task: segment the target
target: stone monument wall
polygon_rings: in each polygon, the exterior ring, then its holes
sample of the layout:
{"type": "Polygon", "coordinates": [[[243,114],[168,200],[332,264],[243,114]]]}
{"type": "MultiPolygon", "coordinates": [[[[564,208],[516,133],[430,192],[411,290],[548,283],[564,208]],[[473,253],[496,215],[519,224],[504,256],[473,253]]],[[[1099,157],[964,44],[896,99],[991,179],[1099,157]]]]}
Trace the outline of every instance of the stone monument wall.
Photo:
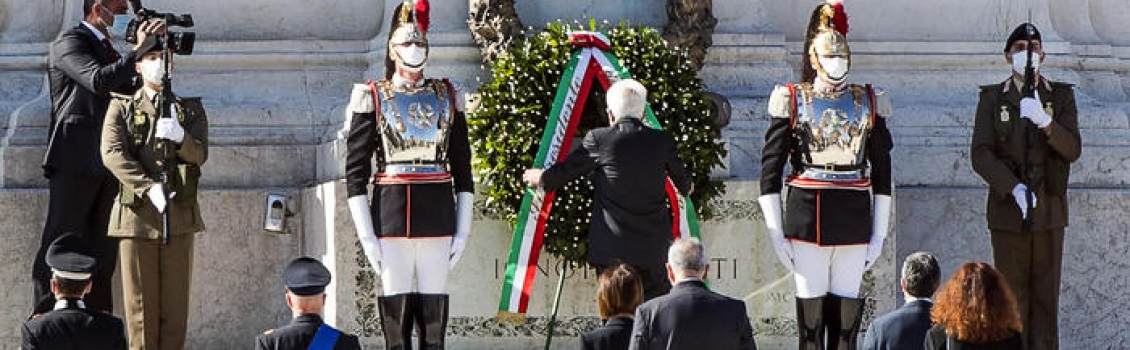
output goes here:
{"type": "MultiPolygon", "coordinates": [[[[1126,327],[1130,313],[1121,296],[1130,286],[1126,212],[1130,209],[1130,30],[1123,24],[1130,15],[1130,4],[1122,0],[963,0],[940,3],[857,0],[849,2],[853,56],[852,81],[874,83],[888,90],[896,110],[889,123],[895,142],[896,220],[881,263],[868,276],[865,293],[874,301],[868,314],[882,314],[898,305],[896,262],[917,249],[936,252],[947,276],[964,260],[991,260],[983,216],[986,188],[970,168],[968,148],[978,85],[1000,82],[1009,73],[1001,52],[1006,34],[1032,11],[1032,19],[1041,29],[1048,54],[1044,72],[1052,79],[1076,83],[1084,150],[1070,177],[1071,224],[1066,241],[1061,303],[1061,342],[1065,348],[1130,348],[1126,327]]],[[[278,276],[284,261],[302,254],[323,258],[336,274],[326,319],[348,331],[360,333],[367,345],[379,344],[371,319],[373,278],[361,258],[344,202],[341,128],[350,84],[382,75],[388,17],[396,0],[267,1],[147,0],[146,7],[195,15],[198,44],[193,56],[176,57],[176,89],[183,96],[203,96],[211,123],[212,153],[204,169],[202,199],[208,231],[197,239],[188,349],[242,348],[260,331],[287,322],[278,276]],[[262,231],[263,195],[269,192],[288,194],[292,213],[285,235],[262,231]]],[[[766,99],[774,84],[798,79],[803,28],[815,1],[713,0],[718,23],[702,75],[708,88],[730,98],[734,115],[722,135],[731,154],[715,175],[726,180],[730,191],[718,202],[720,217],[702,224],[717,291],[746,300],[759,344],[764,348],[790,348],[793,285],[771,254],[756,201],[762,137],[767,126],[766,99]]],[[[14,348],[31,297],[28,273],[45,214],[48,191],[39,166],[45,148],[50,105],[46,76],[47,44],[62,30],[76,25],[81,15],[81,0],[44,1],[0,0],[0,206],[0,237],[5,237],[0,274],[0,348],[14,348]]],[[[490,213],[478,212],[469,249],[451,279],[453,348],[530,348],[541,346],[556,276],[551,259],[545,258],[530,305],[531,324],[518,326],[493,323],[511,229],[490,213]]],[[[466,28],[466,1],[433,1],[429,76],[450,76],[473,89],[482,73],[477,51],[466,28]]],[[[666,23],[662,1],[517,2],[524,23],[537,27],[550,20],[622,19],[659,28],[666,23]]],[[[592,271],[571,272],[559,314],[564,321],[556,348],[571,348],[577,333],[595,326],[592,271]]]]}

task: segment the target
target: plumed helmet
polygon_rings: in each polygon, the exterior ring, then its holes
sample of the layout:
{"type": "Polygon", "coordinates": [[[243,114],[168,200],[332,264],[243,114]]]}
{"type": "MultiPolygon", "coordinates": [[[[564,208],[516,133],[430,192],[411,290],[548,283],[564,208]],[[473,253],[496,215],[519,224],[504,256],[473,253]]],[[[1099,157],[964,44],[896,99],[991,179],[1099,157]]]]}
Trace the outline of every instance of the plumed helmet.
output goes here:
{"type": "Polygon", "coordinates": [[[393,46],[400,44],[416,43],[428,48],[428,43],[426,35],[430,19],[430,6],[428,0],[406,0],[397,6],[393,14],[389,35],[386,59],[386,78],[390,78],[395,69],[395,62],[400,60],[393,46]]]}
{"type": "Polygon", "coordinates": [[[848,31],[848,18],[842,1],[828,0],[815,8],[812,14],[807,28],[804,52],[808,64],[802,65],[802,81],[808,82],[814,80],[818,75],[833,83],[840,83],[845,77],[830,77],[813,57],[820,56],[839,56],[847,58],[850,66],[850,48],[846,38],[848,31]]]}

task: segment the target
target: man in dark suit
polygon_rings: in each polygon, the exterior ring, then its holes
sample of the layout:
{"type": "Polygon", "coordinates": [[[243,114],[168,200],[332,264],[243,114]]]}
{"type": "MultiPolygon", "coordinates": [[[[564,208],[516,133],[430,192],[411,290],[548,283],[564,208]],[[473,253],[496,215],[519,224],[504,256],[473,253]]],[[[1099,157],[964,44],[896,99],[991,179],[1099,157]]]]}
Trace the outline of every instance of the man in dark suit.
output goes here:
{"type": "Polygon", "coordinates": [[[123,322],[118,318],[100,311],[87,309],[82,296],[91,290],[91,274],[96,264],[88,243],[78,235],[68,233],[61,236],[50,245],[46,257],[46,262],[54,272],[50,282],[50,287],[56,299],[53,310],[41,315],[35,315],[22,325],[22,350],[73,350],[77,349],[92,350],[125,350],[127,345],[123,322]]]}
{"type": "Polygon", "coordinates": [[[986,215],[993,251],[993,261],[1007,280],[1016,298],[1028,350],[1058,349],[1058,304],[1064,235],[1068,220],[1067,186],[1071,163],[1081,156],[1081,140],[1073,85],[1047,80],[1041,68],[1045,55],[1037,28],[1028,22],[1017,27],[1007,39],[1003,57],[1013,70],[1003,82],[981,87],[971,144],[972,169],[989,185],[986,215]],[[1025,81],[1029,54],[1033,69],[1032,82],[1025,81]]]}
{"type": "Polygon", "coordinates": [[[113,198],[118,192],[118,182],[103,165],[99,152],[99,143],[103,119],[109,104],[111,91],[128,93],[133,91],[135,74],[134,62],[157,41],[145,33],[165,31],[163,23],[156,21],[142,25],[134,50],[121,57],[109,41],[110,28],[124,28],[128,21],[126,0],[84,0],[84,20],[79,25],[60,34],[51,45],[49,51],[48,72],[52,103],[49,145],[42,166],[50,188],[49,210],[39,249],[32,268],[35,304],[50,305],[51,293],[49,287],[50,271],[43,259],[49,244],[63,232],[72,232],[86,236],[98,261],[92,279],[94,288],[87,297],[90,309],[112,311],[111,281],[117,254],[117,242],[106,235],[113,198]]]}
{"type": "Polygon", "coordinates": [[[930,314],[933,303],[931,298],[939,285],[940,277],[940,269],[937,261],[931,254],[924,252],[914,252],[904,260],[901,282],[906,304],[895,311],[875,319],[867,330],[863,346],[863,350],[880,350],[921,349],[927,332],[931,326],[931,318],[930,314]]]}
{"type": "Polygon", "coordinates": [[[547,192],[559,189],[575,178],[595,171],[595,197],[590,228],[590,241],[587,259],[600,272],[617,263],[629,264],[641,274],[646,300],[665,294],[671,287],[664,279],[663,265],[665,261],[663,254],[671,239],[671,215],[667,205],[668,199],[665,192],[665,179],[669,175],[680,192],[686,194],[693,190],[692,182],[683,163],[676,152],[674,139],[669,132],[650,128],[641,121],[646,105],[647,91],[637,80],[625,79],[610,86],[607,95],[608,110],[611,126],[591,130],[583,140],[582,146],[572,151],[566,160],[543,171],[539,169],[528,169],[522,178],[529,186],[541,186],[547,192]]]}
{"type": "Polygon", "coordinates": [[[301,350],[305,349],[316,350],[345,350],[360,349],[358,338],[353,335],[346,334],[324,323],[320,316],[326,296],[324,290],[331,280],[331,273],[319,260],[307,257],[301,257],[291,261],[284,270],[282,279],[287,291],[286,296],[287,304],[293,315],[293,319],[289,325],[275,329],[268,330],[256,338],[256,350],[301,350]]]}
{"type": "Polygon", "coordinates": [[[644,303],[637,310],[629,349],[635,350],[656,349],[733,349],[738,350],[757,349],[744,302],[715,293],[707,289],[703,281],[708,274],[708,266],[703,245],[697,238],[676,240],[670,247],[666,267],[668,279],[674,286],[668,294],[644,303]]]}

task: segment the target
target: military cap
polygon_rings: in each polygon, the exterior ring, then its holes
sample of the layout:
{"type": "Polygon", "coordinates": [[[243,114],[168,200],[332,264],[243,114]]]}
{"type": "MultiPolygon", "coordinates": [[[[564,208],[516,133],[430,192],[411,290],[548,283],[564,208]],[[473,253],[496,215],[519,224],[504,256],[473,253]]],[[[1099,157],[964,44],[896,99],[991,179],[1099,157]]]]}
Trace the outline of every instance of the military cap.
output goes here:
{"type": "Polygon", "coordinates": [[[54,240],[49,247],[45,258],[47,265],[52,268],[54,275],[62,278],[74,280],[85,280],[89,279],[95,265],[96,261],[89,246],[87,241],[77,234],[70,233],[66,233],[54,240]]]}
{"type": "Polygon", "coordinates": [[[303,296],[315,295],[323,292],[325,288],[331,281],[331,275],[329,270],[318,260],[308,257],[301,257],[293,260],[285,267],[283,274],[283,282],[288,291],[296,295],[303,296]]]}
{"type": "Polygon", "coordinates": [[[1028,28],[1030,27],[1033,34],[1030,40],[1041,40],[1041,36],[1039,30],[1032,24],[1028,22],[1025,22],[1016,27],[1007,40],[1003,51],[1008,52],[1011,48],[1014,42],[1021,40],[1028,40],[1028,28]]]}

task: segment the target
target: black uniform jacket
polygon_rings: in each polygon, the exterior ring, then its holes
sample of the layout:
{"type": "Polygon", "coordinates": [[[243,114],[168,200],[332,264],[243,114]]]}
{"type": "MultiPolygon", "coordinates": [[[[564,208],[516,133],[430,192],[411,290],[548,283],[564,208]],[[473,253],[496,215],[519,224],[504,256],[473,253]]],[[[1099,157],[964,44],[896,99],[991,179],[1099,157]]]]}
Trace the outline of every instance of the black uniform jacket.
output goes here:
{"type": "Polygon", "coordinates": [[[556,164],[544,171],[541,177],[541,184],[545,191],[555,191],[574,179],[594,171],[595,198],[593,202],[588,260],[592,264],[605,265],[617,262],[642,265],[653,265],[666,263],[666,251],[672,239],[671,214],[665,189],[668,174],[681,193],[688,193],[692,182],[683,163],[676,152],[674,139],[669,132],[650,128],[636,118],[619,118],[611,127],[593,129],[584,137],[582,145],[572,151],[564,162],[556,164]]]}
{"type": "MultiPolygon", "coordinates": [[[[785,238],[824,245],[847,245],[868,243],[872,232],[872,195],[890,195],[892,190],[891,161],[890,153],[893,144],[885,116],[877,115],[873,118],[874,124],[866,140],[865,153],[872,187],[871,191],[842,189],[813,189],[790,187],[787,195],[783,227],[785,238]]],[[[796,115],[791,118],[771,118],[770,125],[766,133],[762,155],[761,194],[778,194],[782,192],[785,166],[791,164],[792,174],[800,174],[805,169],[791,121],[796,115]]]]}
{"type": "Polygon", "coordinates": [[[756,349],[751,327],[744,302],[721,295],[708,290],[702,281],[683,281],[674,286],[669,294],[647,301],[637,309],[630,348],[634,350],[657,349],[728,349],[741,350],[756,349]]]}
{"type": "MultiPolygon", "coordinates": [[[[321,317],[315,314],[304,314],[293,319],[289,325],[268,331],[256,338],[256,350],[304,350],[308,348],[318,329],[323,323],[321,317]]],[[[357,337],[342,332],[337,340],[333,349],[338,350],[348,350],[361,348],[357,337]]]]}
{"type": "Polygon", "coordinates": [[[102,162],[98,147],[104,118],[111,98],[110,91],[128,94],[136,90],[135,79],[136,73],[134,65],[137,54],[131,51],[115,61],[111,59],[113,55],[87,26],[81,24],[60,34],[50,46],[49,52],[48,71],[52,106],[50,130],[50,142],[42,165],[48,178],[55,170],[87,175],[110,175],[102,162]]]}
{"type": "Polygon", "coordinates": [[[630,343],[632,329],[634,323],[632,318],[628,317],[616,317],[608,320],[606,324],[592,331],[585,333],[580,337],[581,343],[582,350],[620,350],[627,349],[630,343]]]}
{"type": "MultiPolygon", "coordinates": [[[[454,194],[458,192],[473,193],[474,187],[471,165],[471,151],[464,113],[456,111],[448,139],[447,168],[452,178],[451,182],[410,184],[384,184],[374,185],[370,209],[377,237],[424,237],[449,236],[455,233],[455,209],[454,194]]],[[[348,197],[369,194],[368,185],[373,182],[372,160],[376,157],[377,172],[383,172],[385,164],[383,157],[381,135],[377,129],[376,112],[353,113],[347,141],[346,173],[348,197]]],[[[427,88],[451,88],[443,80],[427,79],[423,85],[427,88]]],[[[379,112],[381,103],[375,103],[379,112]]]]}
{"type": "Polygon", "coordinates": [[[929,350],[1024,350],[1023,341],[1020,334],[1016,334],[1009,338],[998,341],[979,344],[966,343],[952,338],[947,339],[944,327],[938,325],[930,329],[927,334],[924,344],[924,349],[929,350]]]}
{"type": "Polygon", "coordinates": [[[987,228],[1018,232],[1022,230],[1021,212],[1011,192],[1018,183],[1026,180],[1036,197],[1031,229],[1040,231],[1064,228],[1068,225],[1068,212],[1066,191],[1070,165],[1081,156],[1081,139],[1074,93],[1072,85],[1044,80],[1037,84],[1037,93],[1045,110],[1052,118],[1052,122],[1042,131],[1020,116],[1019,107],[1023,94],[1011,78],[1001,83],[981,87],[971,146],[972,169],[985,180],[990,189],[987,199],[987,228]],[[1026,179],[1023,172],[1026,148],[1030,159],[1030,172],[1026,179]],[[1025,132],[1032,132],[1030,146],[1025,132]]]}
{"type": "Polygon", "coordinates": [[[22,325],[22,350],[125,350],[127,346],[124,323],[117,317],[97,311],[81,308],[74,304],[70,304],[66,308],[52,311],[27,321],[22,325]]]}
{"type": "Polygon", "coordinates": [[[916,300],[907,303],[890,313],[875,319],[868,328],[862,348],[866,350],[883,350],[918,349],[922,347],[927,332],[931,327],[930,313],[933,303],[927,300],[916,300]]]}

